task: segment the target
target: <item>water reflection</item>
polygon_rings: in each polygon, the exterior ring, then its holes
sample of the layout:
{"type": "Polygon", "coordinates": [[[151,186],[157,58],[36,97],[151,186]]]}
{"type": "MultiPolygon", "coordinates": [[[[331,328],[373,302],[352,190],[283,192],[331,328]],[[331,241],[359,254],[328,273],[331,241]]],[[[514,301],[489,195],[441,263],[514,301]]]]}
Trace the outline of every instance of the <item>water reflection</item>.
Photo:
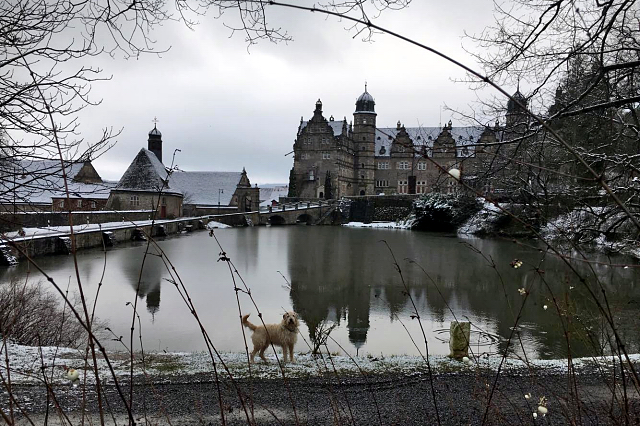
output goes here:
{"type": "MultiPolygon", "coordinates": [[[[607,338],[597,306],[590,293],[601,294],[600,286],[605,289],[608,304],[616,307],[622,331],[637,349],[638,307],[629,301],[638,300],[637,269],[610,268],[601,264],[572,263],[587,280],[585,285],[557,258],[541,251],[506,242],[479,239],[465,240],[438,235],[411,232],[343,229],[329,231],[317,228],[291,231],[288,256],[292,287],[290,295],[294,307],[308,325],[312,337],[319,324],[328,319],[330,312],[338,312],[336,321],[346,320],[349,340],[357,349],[366,344],[372,316],[385,316],[391,324],[396,318],[410,324],[413,309],[408,294],[412,298],[428,332],[434,334],[453,320],[470,320],[476,329],[501,338],[492,351],[504,351],[510,335],[518,352],[541,357],[563,356],[567,354],[566,333],[571,334],[571,349],[574,356],[594,354],[607,338]],[[527,288],[530,292],[515,334],[512,330],[524,298],[518,293],[518,288],[527,288]],[[524,261],[523,267],[516,269],[509,264],[515,257],[524,261]],[[398,273],[387,245],[391,248],[400,268],[398,273]]],[[[385,334],[393,331],[383,326],[385,332],[377,334],[375,347],[384,347],[385,334]]],[[[396,327],[394,333],[402,333],[402,328],[396,327]]],[[[419,331],[413,323],[412,332],[419,331]]]]}
{"type": "MultiPolygon", "coordinates": [[[[215,231],[223,247],[252,291],[253,296],[266,320],[271,323],[281,317],[282,309],[294,309],[301,315],[303,336],[314,336],[325,322],[340,324],[331,335],[345,348],[352,353],[418,354],[408,332],[424,353],[423,339],[417,320],[412,319],[413,310],[410,295],[421,318],[431,354],[448,354],[446,329],[454,318],[471,321],[474,327],[474,352],[495,352],[504,350],[523,301],[517,289],[526,287],[530,292],[518,324],[514,350],[532,357],[553,358],[567,355],[566,334],[571,335],[571,349],[574,356],[594,354],[603,350],[609,337],[592,294],[596,295],[601,304],[610,306],[630,351],[640,352],[639,322],[640,276],[637,268],[608,267],[603,263],[574,263],[586,280],[586,286],[557,258],[538,250],[504,241],[459,238],[442,235],[404,231],[294,226],[285,227],[230,229],[215,231]],[[508,265],[517,257],[525,263],[516,270],[508,265]],[[283,287],[284,281],[277,271],[281,271],[291,283],[290,289],[283,287]],[[397,261],[401,272],[394,266],[393,255],[397,261]]],[[[79,253],[80,274],[87,294],[95,294],[98,282],[103,281],[96,313],[119,335],[130,333],[131,305],[140,277],[139,300],[147,309],[139,309],[144,344],[152,348],[175,350],[204,350],[205,346],[195,322],[174,286],[164,279],[170,276],[161,259],[154,255],[146,256],[142,277],[140,271],[146,244],[120,244],[107,253],[106,274],[101,279],[106,255],[98,249],[79,253]]],[[[232,278],[225,262],[216,262],[220,249],[212,238],[203,232],[167,238],[159,243],[176,268],[198,310],[199,316],[219,350],[243,351],[244,346],[232,278]]],[[[72,257],[53,256],[38,259],[38,263],[61,284],[74,278],[72,257]]],[[[0,270],[0,281],[8,281],[11,277],[24,278],[27,274],[28,264],[0,270]]],[[[240,293],[243,312],[256,313],[247,295],[240,293]]],[[[590,257],[599,261],[619,263],[627,260],[590,257]]],[[[296,350],[307,350],[301,341],[296,350]]]]}

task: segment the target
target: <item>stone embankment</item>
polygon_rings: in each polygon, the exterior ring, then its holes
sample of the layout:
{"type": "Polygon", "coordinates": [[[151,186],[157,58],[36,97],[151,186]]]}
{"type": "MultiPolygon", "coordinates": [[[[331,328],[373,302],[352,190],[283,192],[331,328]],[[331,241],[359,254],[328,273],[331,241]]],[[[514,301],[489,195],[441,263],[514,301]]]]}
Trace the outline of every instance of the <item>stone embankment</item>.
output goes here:
{"type": "MultiPolygon", "coordinates": [[[[77,250],[98,247],[109,247],[118,242],[137,240],[145,240],[147,236],[158,237],[183,232],[189,232],[199,229],[205,229],[210,217],[197,217],[158,221],[144,220],[113,222],[98,224],[86,224],[73,226],[77,250]]],[[[71,252],[70,226],[57,226],[59,227],[26,228],[21,231],[5,234],[6,238],[0,242],[0,264],[13,264],[28,257],[58,254],[67,254],[71,252]]]]}

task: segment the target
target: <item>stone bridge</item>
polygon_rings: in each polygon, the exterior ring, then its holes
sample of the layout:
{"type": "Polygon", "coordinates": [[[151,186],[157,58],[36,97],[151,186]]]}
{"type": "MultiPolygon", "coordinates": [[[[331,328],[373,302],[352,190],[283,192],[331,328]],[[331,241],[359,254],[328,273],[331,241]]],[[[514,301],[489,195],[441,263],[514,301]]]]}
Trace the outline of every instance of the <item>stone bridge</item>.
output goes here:
{"type": "Polygon", "coordinates": [[[282,204],[277,206],[262,207],[259,211],[208,216],[209,220],[212,220],[233,226],[243,225],[246,224],[250,226],[259,225],[282,225],[303,224],[312,225],[331,224],[333,220],[333,214],[336,209],[337,203],[328,201],[302,202],[282,204]]]}

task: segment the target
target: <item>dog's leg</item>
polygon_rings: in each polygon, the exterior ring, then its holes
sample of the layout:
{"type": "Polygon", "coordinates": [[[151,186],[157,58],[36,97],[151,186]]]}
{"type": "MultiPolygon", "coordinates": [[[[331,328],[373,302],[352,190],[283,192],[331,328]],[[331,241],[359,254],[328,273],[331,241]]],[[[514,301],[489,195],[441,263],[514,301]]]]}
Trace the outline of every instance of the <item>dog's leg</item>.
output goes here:
{"type": "Polygon", "coordinates": [[[295,363],[293,352],[293,346],[291,343],[288,348],[290,354],[289,357],[291,363],[295,363]]]}
{"type": "Polygon", "coordinates": [[[287,359],[288,357],[287,348],[284,344],[282,347],[283,353],[283,361],[285,364],[289,361],[287,359]]]}
{"type": "Polygon", "coordinates": [[[261,348],[259,355],[261,358],[265,363],[268,362],[265,356],[264,357],[264,353],[266,349],[266,347],[262,347],[264,348],[261,348]]]}
{"type": "Polygon", "coordinates": [[[250,361],[251,363],[255,363],[255,359],[254,359],[257,352],[258,352],[258,348],[254,347],[254,348],[250,355],[250,361]]]}

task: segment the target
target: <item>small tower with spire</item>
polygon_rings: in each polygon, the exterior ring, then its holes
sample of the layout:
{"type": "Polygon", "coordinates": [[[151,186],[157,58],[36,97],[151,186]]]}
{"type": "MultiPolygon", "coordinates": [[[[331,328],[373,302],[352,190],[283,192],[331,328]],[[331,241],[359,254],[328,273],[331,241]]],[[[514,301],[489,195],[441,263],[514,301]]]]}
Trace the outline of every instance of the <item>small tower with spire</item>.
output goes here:
{"type": "Polygon", "coordinates": [[[154,127],[148,134],[148,150],[154,153],[158,159],[162,162],[162,136],[161,132],[157,129],[156,125],[158,121],[156,117],[151,121],[154,123],[154,127]]]}

